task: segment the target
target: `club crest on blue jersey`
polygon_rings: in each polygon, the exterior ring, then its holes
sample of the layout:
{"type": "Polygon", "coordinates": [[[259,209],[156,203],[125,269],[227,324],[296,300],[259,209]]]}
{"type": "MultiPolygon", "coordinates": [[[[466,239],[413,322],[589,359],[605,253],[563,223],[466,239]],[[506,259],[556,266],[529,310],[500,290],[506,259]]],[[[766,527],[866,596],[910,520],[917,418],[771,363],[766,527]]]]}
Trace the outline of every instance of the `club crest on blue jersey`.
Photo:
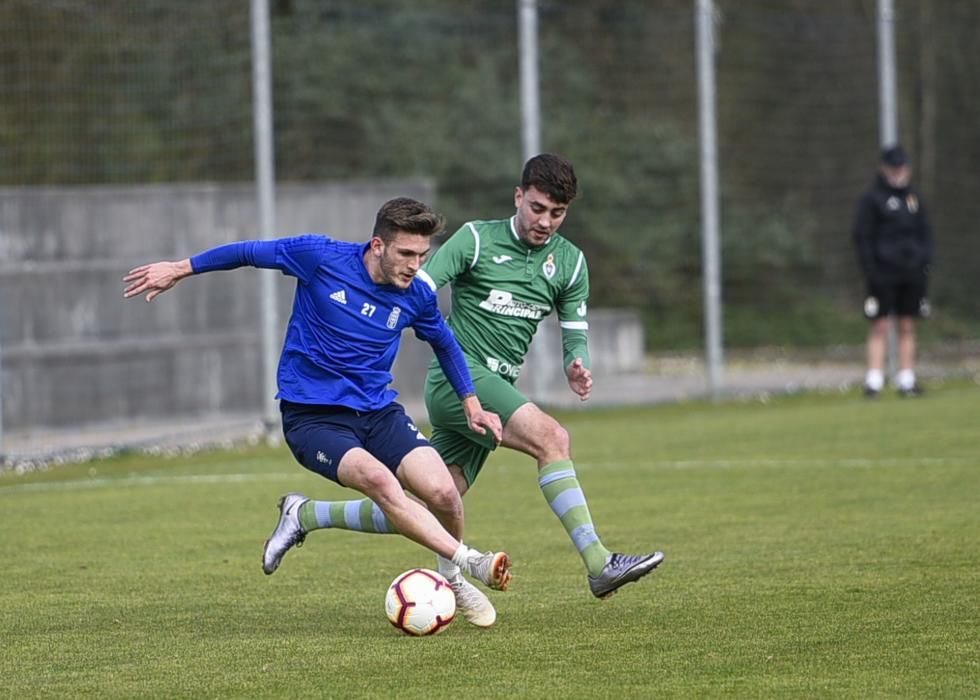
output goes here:
{"type": "Polygon", "coordinates": [[[397,325],[398,320],[401,314],[401,309],[399,306],[395,306],[390,313],[387,319],[386,326],[390,329],[395,329],[397,325]]]}

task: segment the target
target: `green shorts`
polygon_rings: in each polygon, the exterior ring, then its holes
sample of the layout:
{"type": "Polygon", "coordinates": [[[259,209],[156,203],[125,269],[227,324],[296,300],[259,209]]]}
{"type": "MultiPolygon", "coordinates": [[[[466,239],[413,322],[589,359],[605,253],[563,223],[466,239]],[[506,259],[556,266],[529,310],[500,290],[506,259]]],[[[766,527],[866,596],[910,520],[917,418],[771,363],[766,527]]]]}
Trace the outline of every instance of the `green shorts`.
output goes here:
{"type": "MultiPolygon", "coordinates": [[[[432,430],[429,441],[439,453],[447,465],[456,464],[461,468],[468,484],[472,485],[490,453],[496,446],[491,434],[483,436],[470,430],[459,398],[440,367],[434,363],[427,373],[425,388],[425,401],[432,430]]],[[[467,359],[477,395],[484,409],[497,413],[504,425],[517,409],[530,401],[516,387],[500,375],[467,359]]]]}

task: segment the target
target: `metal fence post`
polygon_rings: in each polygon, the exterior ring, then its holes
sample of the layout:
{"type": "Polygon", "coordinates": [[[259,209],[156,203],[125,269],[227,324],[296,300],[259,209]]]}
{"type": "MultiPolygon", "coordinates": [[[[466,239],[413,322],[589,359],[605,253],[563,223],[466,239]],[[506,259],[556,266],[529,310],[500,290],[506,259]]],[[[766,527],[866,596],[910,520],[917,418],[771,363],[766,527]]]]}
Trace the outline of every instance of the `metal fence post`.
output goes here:
{"type": "MultiPolygon", "coordinates": [[[[897,94],[897,83],[894,24],[895,16],[894,0],[877,0],[877,30],[879,101],[879,122],[880,144],[882,148],[898,144],[897,94]]],[[[894,378],[898,368],[897,349],[898,338],[895,320],[891,319],[888,326],[886,362],[886,373],[894,378]]]]}
{"type": "Polygon", "coordinates": [[[897,115],[897,89],[894,23],[895,17],[894,0],[877,0],[878,71],[879,89],[879,124],[881,145],[885,147],[896,144],[898,140],[897,115]]]}
{"type": "MultiPolygon", "coordinates": [[[[538,28],[538,15],[537,0],[517,0],[519,35],[520,96],[522,131],[522,153],[524,162],[541,152],[541,127],[539,75],[538,28]]],[[[543,400],[548,384],[547,378],[552,374],[548,369],[551,363],[547,348],[539,337],[538,341],[530,345],[530,358],[535,369],[530,375],[531,384],[530,391],[533,398],[538,401],[543,400]]]]}
{"type": "MultiPolygon", "coordinates": [[[[252,0],[251,7],[252,33],[252,62],[257,200],[260,238],[267,239],[275,237],[275,219],[274,160],[272,114],[270,38],[268,0],[252,0]]],[[[272,270],[260,270],[260,295],[262,375],[265,394],[263,405],[263,421],[266,440],[272,443],[278,442],[278,415],[275,398],[277,387],[276,375],[278,360],[278,319],[276,297],[276,272],[272,270]]]]}
{"type": "Polygon", "coordinates": [[[696,0],[696,43],[698,87],[702,239],[702,265],[704,317],[708,387],[711,397],[718,398],[723,384],[723,370],[721,304],[721,280],[717,153],[713,23],[714,19],[714,6],[712,0],[696,0]]]}

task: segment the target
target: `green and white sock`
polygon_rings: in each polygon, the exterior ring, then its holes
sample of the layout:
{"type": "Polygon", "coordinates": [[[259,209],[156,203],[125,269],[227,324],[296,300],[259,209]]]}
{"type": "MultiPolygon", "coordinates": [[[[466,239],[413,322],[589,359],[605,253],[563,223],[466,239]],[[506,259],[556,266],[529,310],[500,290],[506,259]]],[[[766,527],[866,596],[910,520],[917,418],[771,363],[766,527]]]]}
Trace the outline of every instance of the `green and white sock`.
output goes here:
{"type": "Polygon", "coordinates": [[[301,525],[306,532],[314,530],[330,528],[380,534],[397,534],[397,530],[377,505],[368,498],[345,501],[307,501],[300,507],[298,516],[301,525]]]}
{"type": "Polygon", "coordinates": [[[572,460],[562,460],[544,466],[539,472],[538,482],[542,492],[553,512],[557,515],[584,562],[590,575],[597,576],[601,571],[610,552],[602,543],[597,535],[585,497],[577,479],[572,460]]]}

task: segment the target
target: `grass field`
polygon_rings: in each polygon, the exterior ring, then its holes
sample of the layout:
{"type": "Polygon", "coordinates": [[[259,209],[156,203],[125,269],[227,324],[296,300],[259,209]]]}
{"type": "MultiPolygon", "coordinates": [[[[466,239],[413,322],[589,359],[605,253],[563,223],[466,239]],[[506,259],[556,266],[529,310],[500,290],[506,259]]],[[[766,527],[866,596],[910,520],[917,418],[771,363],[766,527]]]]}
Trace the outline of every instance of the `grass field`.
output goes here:
{"type": "Polygon", "coordinates": [[[253,449],[166,459],[135,455],[24,476],[0,475],[0,697],[497,698],[800,697],[979,697],[980,681],[980,387],[964,383],[937,387],[921,400],[865,400],[856,394],[813,395],[717,405],[694,403],[639,409],[579,412],[563,416],[573,436],[578,471],[605,544],[626,551],[665,550],[668,559],[652,576],[602,603],[590,597],[580,560],[537,489],[530,459],[503,451],[494,456],[467,501],[468,543],[481,548],[506,548],[516,563],[512,590],[492,596],[500,613],[496,627],[482,631],[459,619],[440,637],[415,639],[398,635],[383,616],[383,595],[390,580],[404,568],[434,564],[427,551],[398,537],[331,531],[313,533],[272,578],[259,570],[260,546],[276,522],[278,495],[296,489],[330,500],[353,494],[304,472],[284,450],[253,449]]]}

